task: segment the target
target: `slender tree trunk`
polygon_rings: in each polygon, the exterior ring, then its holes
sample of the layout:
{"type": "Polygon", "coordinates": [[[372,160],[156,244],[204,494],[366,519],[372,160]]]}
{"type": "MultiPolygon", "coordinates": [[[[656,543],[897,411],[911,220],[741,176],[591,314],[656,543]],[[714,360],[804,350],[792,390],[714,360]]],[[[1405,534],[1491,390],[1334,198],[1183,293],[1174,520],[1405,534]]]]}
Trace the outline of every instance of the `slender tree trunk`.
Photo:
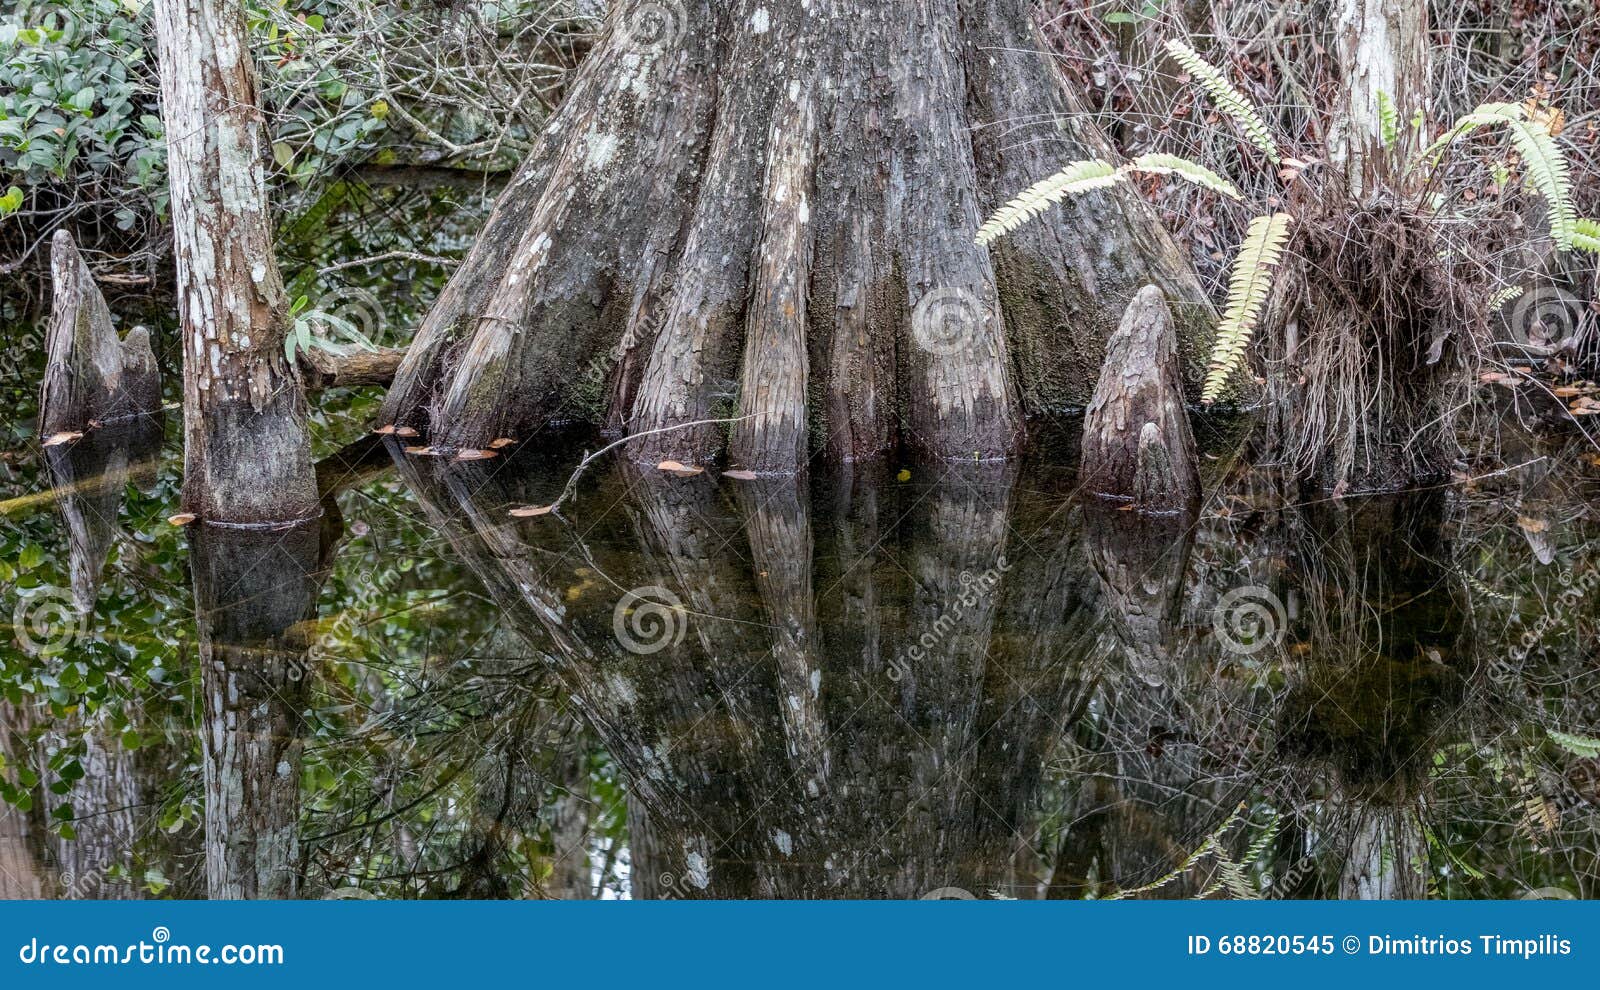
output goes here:
{"type": "MultiPolygon", "coordinates": [[[[1018,449],[1025,414],[1087,403],[1107,338],[1136,288],[1155,282],[1175,304],[1186,370],[1198,372],[1210,309],[1198,283],[1147,206],[1128,190],[1108,191],[1053,212],[992,255],[973,242],[981,215],[1071,159],[1111,154],[1044,56],[1025,0],[825,0],[781,4],[763,0],[621,0],[610,8],[607,29],[539,145],[501,199],[470,257],[429,314],[395,381],[384,420],[427,428],[436,448],[478,448],[501,436],[524,436],[553,419],[583,416],[635,434],[739,412],[730,457],[760,472],[793,473],[813,450],[840,460],[869,458],[901,446],[938,458],[1006,457],[1018,449]]],[[[721,454],[724,430],[704,426],[652,434],[629,447],[635,459],[705,462],[721,454]]]]}
{"type": "Polygon", "coordinates": [[[1414,113],[1426,114],[1430,104],[1428,28],[1428,4],[1417,0],[1332,0],[1331,9],[1336,52],[1342,78],[1330,140],[1330,162],[1344,173],[1351,195],[1358,199],[1379,188],[1400,183],[1406,155],[1419,149],[1420,132],[1410,124],[1414,113]],[[1385,127],[1393,129],[1393,143],[1385,139],[1385,127]],[[1384,119],[1387,113],[1393,115],[1386,126],[1384,119]]]}
{"type": "Polygon", "coordinates": [[[206,520],[239,523],[296,520],[316,515],[317,495],[310,459],[304,398],[294,369],[283,353],[288,303],[274,257],[264,175],[265,145],[254,70],[247,43],[244,7],[238,0],[158,0],[155,19],[160,61],[184,367],[185,455],[184,506],[206,520]]]}

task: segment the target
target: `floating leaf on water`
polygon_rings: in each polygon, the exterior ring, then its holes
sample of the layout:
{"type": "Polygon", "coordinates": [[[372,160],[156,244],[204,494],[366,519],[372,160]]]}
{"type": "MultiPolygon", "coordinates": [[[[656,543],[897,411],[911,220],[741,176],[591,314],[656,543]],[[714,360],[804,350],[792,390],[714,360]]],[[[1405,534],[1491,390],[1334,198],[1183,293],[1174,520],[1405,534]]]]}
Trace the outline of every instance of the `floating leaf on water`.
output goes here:
{"type": "Polygon", "coordinates": [[[510,515],[519,518],[530,518],[539,517],[551,514],[554,510],[554,504],[549,506],[533,507],[523,507],[510,510],[510,515]]]}
{"type": "Polygon", "coordinates": [[[758,477],[754,472],[746,470],[732,470],[723,472],[722,477],[737,480],[754,480],[758,477]]]}
{"type": "Polygon", "coordinates": [[[397,427],[393,424],[388,424],[372,430],[375,435],[392,435],[396,433],[397,427]]]}
{"type": "Polygon", "coordinates": [[[408,426],[404,426],[395,428],[394,433],[396,436],[408,438],[416,437],[420,434],[416,429],[408,426]]]}
{"type": "Polygon", "coordinates": [[[468,461],[492,459],[500,455],[494,450],[478,449],[470,449],[458,452],[453,459],[456,461],[468,461]]]}
{"type": "Polygon", "coordinates": [[[657,466],[659,470],[682,477],[698,475],[703,473],[704,469],[700,467],[691,467],[674,460],[661,461],[657,466]]]}
{"type": "Polygon", "coordinates": [[[909,481],[911,478],[911,472],[907,469],[901,469],[896,476],[896,480],[903,483],[909,481]]]}
{"type": "Polygon", "coordinates": [[[169,524],[176,526],[185,526],[195,521],[197,517],[195,513],[179,513],[168,517],[169,524]]]}
{"type": "Polygon", "coordinates": [[[514,445],[517,441],[511,438],[498,438],[490,442],[488,448],[492,450],[499,450],[509,446],[514,445]]]}
{"type": "Polygon", "coordinates": [[[420,456],[441,456],[441,452],[431,446],[408,446],[404,448],[404,452],[409,455],[420,456]]]}
{"type": "Polygon", "coordinates": [[[50,447],[59,445],[82,438],[85,435],[81,432],[67,431],[54,433],[43,441],[42,446],[46,447],[50,447]]]}

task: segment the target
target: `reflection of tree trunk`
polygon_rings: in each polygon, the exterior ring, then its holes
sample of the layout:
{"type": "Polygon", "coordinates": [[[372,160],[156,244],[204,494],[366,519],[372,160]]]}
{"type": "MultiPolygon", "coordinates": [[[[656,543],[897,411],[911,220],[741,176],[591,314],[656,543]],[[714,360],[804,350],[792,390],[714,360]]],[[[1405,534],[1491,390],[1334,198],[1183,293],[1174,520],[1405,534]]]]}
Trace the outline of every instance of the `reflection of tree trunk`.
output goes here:
{"type": "MultiPolygon", "coordinates": [[[[877,531],[878,490],[863,481],[844,494],[829,544],[846,551],[816,558],[806,501],[793,481],[745,483],[731,494],[709,476],[679,478],[625,466],[598,481],[604,491],[572,508],[578,532],[588,529],[582,513],[614,505],[623,481],[643,549],[576,545],[555,518],[516,525],[504,516],[507,503],[529,501],[511,464],[494,471],[407,458],[401,468],[429,512],[529,641],[547,652],[570,696],[626,776],[630,799],[632,891],[637,897],[916,896],[947,885],[979,891],[1006,887],[1038,769],[1012,777],[1013,769],[1040,760],[1057,704],[1025,659],[992,666],[986,654],[1000,608],[1011,484],[1004,471],[957,472],[934,491],[906,495],[905,523],[888,534],[877,531]],[[643,604],[622,594],[627,589],[670,591],[684,606],[666,617],[687,624],[681,643],[669,631],[638,653],[618,643],[643,604]],[[557,595],[564,573],[595,568],[617,586],[597,595],[557,595]],[[816,629],[830,629],[829,650],[820,650],[816,629]],[[756,600],[765,622],[748,620],[756,600]]],[[[1030,603],[1018,636],[1048,628],[1049,610],[1030,603]]]]}
{"type": "Polygon", "coordinates": [[[93,610],[104,566],[117,533],[117,518],[129,478],[147,478],[154,474],[155,455],[162,438],[161,417],[140,417],[128,423],[96,429],[74,444],[46,448],[45,453],[56,503],[68,530],[72,590],[77,608],[86,613],[93,610]]]}
{"type": "Polygon", "coordinates": [[[285,530],[251,530],[202,525],[194,529],[193,560],[203,703],[202,743],[205,792],[207,887],[211,898],[294,898],[299,892],[301,869],[298,829],[303,713],[308,702],[311,671],[307,667],[304,624],[315,615],[320,527],[310,522],[285,530]]]}

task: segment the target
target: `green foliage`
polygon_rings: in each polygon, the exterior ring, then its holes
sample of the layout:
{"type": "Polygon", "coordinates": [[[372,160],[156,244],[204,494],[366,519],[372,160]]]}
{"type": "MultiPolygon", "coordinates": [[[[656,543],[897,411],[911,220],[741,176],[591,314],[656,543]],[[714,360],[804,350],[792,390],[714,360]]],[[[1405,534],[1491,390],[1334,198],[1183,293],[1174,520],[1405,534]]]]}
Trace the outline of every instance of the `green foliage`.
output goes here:
{"type": "MultiPolygon", "coordinates": [[[[125,203],[130,197],[158,215],[165,207],[165,161],[160,120],[154,116],[154,60],[144,39],[148,17],[137,4],[122,4],[112,0],[20,1],[0,22],[0,166],[25,187],[55,184],[76,186],[81,196],[103,193],[125,203]]],[[[135,222],[132,209],[124,204],[116,214],[124,230],[135,222]]]]}
{"type": "Polygon", "coordinates": [[[1382,145],[1387,148],[1395,144],[1399,137],[1399,114],[1391,96],[1385,91],[1380,90],[1377,94],[1377,99],[1380,122],[1380,137],[1382,145]]]}
{"type": "Polygon", "coordinates": [[[981,245],[987,245],[1003,234],[1014,230],[1067,196],[1115,185],[1121,177],[1115,167],[1100,158],[1071,163],[1062,170],[1030,187],[999,210],[979,228],[976,241],[981,245]]]}
{"type": "Polygon", "coordinates": [[[1524,105],[1511,103],[1482,104],[1459,119],[1424,152],[1423,158],[1428,167],[1434,167],[1451,144],[1480,127],[1490,126],[1506,128],[1524,164],[1529,185],[1545,199],[1549,215],[1550,233],[1559,250],[1568,250],[1574,247],[1577,218],[1571,194],[1570,171],[1566,157],[1543,119],[1532,116],[1524,105]]]}
{"type": "Polygon", "coordinates": [[[1218,328],[1209,369],[1202,393],[1202,402],[1212,402],[1219,398],[1232,374],[1242,363],[1245,350],[1252,336],[1272,286],[1272,271],[1279,264],[1292,217],[1282,212],[1252,219],[1232,269],[1228,301],[1218,328]]]}

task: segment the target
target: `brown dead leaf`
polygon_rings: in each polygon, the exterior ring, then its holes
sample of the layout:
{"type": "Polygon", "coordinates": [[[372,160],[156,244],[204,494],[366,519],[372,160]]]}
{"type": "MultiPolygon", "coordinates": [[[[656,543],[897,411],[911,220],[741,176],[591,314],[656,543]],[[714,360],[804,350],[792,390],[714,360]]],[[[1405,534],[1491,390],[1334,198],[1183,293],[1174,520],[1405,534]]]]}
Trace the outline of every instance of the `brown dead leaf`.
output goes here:
{"type": "Polygon", "coordinates": [[[722,477],[737,480],[755,480],[758,476],[753,472],[746,470],[732,470],[723,472],[722,477]]]}
{"type": "Polygon", "coordinates": [[[511,438],[498,438],[490,442],[488,448],[492,450],[500,450],[504,448],[515,444],[517,441],[511,438]]]}
{"type": "Polygon", "coordinates": [[[185,526],[195,521],[197,517],[195,513],[179,513],[168,517],[167,521],[174,526],[185,526]]]}
{"type": "Polygon", "coordinates": [[[554,505],[549,506],[535,507],[523,507],[510,510],[510,515],[519,518],[530,518],[539,517],[551,514],[554,509],[554,505]]]}
{"type": "Polygon", "coordinates": [[[704,473],[704,468],[688,466],[673,460],[661,461],[657,466],[659,470],[681,477],[698,475],[704,473]]]}
{"type": "Polygon", "coordinates": [[[59,445],[82,438],[84,434],[82,432],[68,431],[58,432],[45,439],[42,444],[43,447],[51,447],[59,445]]]}
{"type": "Polygon", "coordinates": [[[440,456],[442,453],[432,446],[408,446],[403,449],[406,454],[417,456],[440,456]]]}
{"type": "Polygon", "coordinates": [[[416,437],[420,434],[415,428],[409,427],[397,427],[394,432],[397,437],[410,438],[416,437]]]}
{"type": "Polygon", "coordinates": [[[479,449],[460,450],[454,457],[454,461],[470,461],[491,459],[499,456],[497,452],[493,450],[479,449]]]}
{"type": "Polygon", "coordinates": [[[375,435],[391,435],[395,434],[397,429],[394,424],[388,424],[372,430],[375,435]]]}
{"type": "Polygon", "coordinates": [[[1548,530],[1548,523],[1543,520],[1526,516],[1519,516],[1517,521],[1519,526],[1526,532],[1531,533],[1542,533],[1548,530]]]}

